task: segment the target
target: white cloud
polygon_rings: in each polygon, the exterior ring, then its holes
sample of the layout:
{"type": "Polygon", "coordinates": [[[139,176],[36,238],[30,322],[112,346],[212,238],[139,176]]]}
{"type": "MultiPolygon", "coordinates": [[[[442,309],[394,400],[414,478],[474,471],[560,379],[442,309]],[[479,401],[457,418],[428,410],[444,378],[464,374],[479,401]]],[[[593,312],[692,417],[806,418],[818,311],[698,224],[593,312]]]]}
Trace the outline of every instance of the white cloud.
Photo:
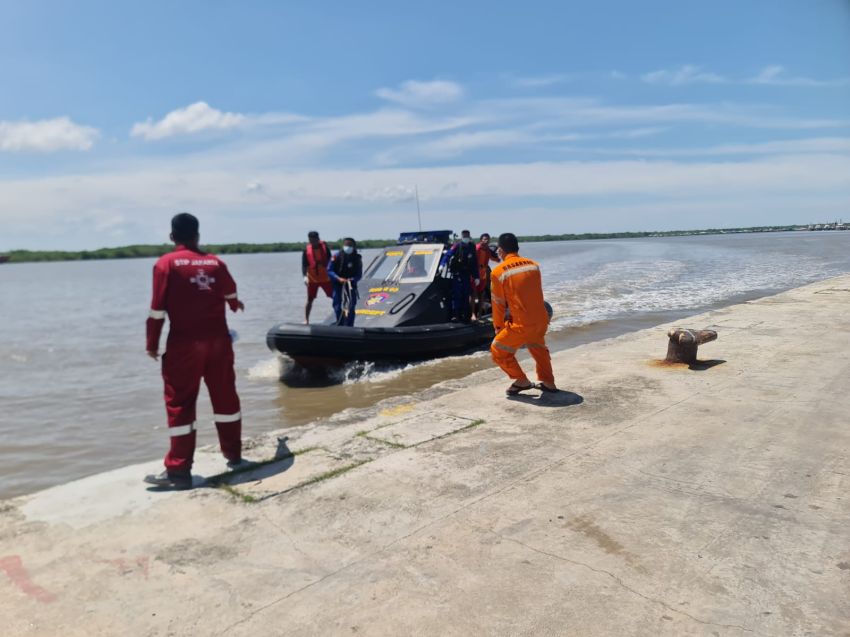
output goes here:
{"type": "Polygon", "coordinates": [[[850,78],[841,78],[830,80],[819,80],[810,78],[802,77],[789,76],[782,65],[771,65],[763,69],[755,76],[745,81],[751,84],[782,86],[801,86],[818,87],[841,86],[850,85],[850,78]]]}
{"type": "Polygon", "coordinates": [[[236,113],[223,112],[211,107],[206,102],[200,101],[186,107],[172,111],[160,120],[155,122],[149,118],[147,121],[134,124],[131,130],[131,135],[135,137],[142,137],[147,140],[155,140],[213,130],[227,130],[243,125],[247,116],[236,113]]]}
{"type": "Polygon", "coordinates": [[[452,134],[421,145],[421,150],[424,155],[434,157],[447,157],[456,156],[468,151],[477,149],[499,147],[512,147],[533,142],[535,138],[519,130],[482,130],[484,131],[464,132],[452,134]]]}
{"type": "Polygon", "coordinates": [[[715,73],[703,71],[700,67],[691,65],[684,65],[677,69],[673,70],[658,70],[644,74],[640,77],[644,82],[652,84],[665,84],[675,86],[697,83],[726,83],[728,79],[715,73]]]}
{"type": "Polygon", "coordinates": [[[570,81],[572,76],[565,74],[550,74],[546,75],[536,76],[509,77],[509,84],[515,87],[522,88],[541,88],[555,85],[570,81]]]}
{"type": "Polygon", "coordinates": [[[380,98],[414,108],[419,107],[425,107],[453,102],[463,97],[463,89],[460,84],[445,80],[421,81],[410,80],[402,83],[398,89],[381,88],[374,93],[380,98]]]}
{"type": "Polygon", "coordinates": [[[365,190],[357,190],[347,191],[343,194],[343,198],[350,201],[380,202],[389,203],[401,203],[415,200],[416,194],[416,190],[415,186],[400,184],[378,187],[365,190]]]}
{"type": "Polygon", "coordinates": [[[67,117],[55,118],[30,122],[26,121],[16,122],[0,121],[0,151],[25,151],[46,153],[64,150],[84,151],[91,149],[95,141],[99,136],[99,131],[94,128],[77,124],[67,117]]]}
{"type": "MultiPolygon", "coordinates": [[[[783,154],[759,159],[687,161],[663,160],[610,160],[513,163],[366,170],[344,169],[291,170],[270,166],[263,170],[221,158],[218,168],[198,169],[190,160],[152,161],[131,171],[112,169],[94,174],[0,179],[4,205],[0,213],[6,230],[2,238],[9,248],[45,245],[45,228],[50,228],[52,246],[83,247],[86,242],[113,243],[112,232],[123,227],[135,241],[157,241],[174,210],[189,209],[201,215],[208,241],[260,240],[270,232],[293,238],[318,222],[368,237],[389,236],[403,225],[405,213],[416,209],[410,203],[413,183],[418,185],[428,223],[455,224],[486,208],[490,227],[518,223],[528,232],[540,225],[555,231],[578,221],[590,230],[623,229],[599,217],[620,199],[659,209],[674,199],[682,205],[711,205],[719,218],[729,218],[745,198],[763,207],[769,201],[786,201],[787,214],[802,218],[839,200],[850,206],[850,153],[783,154]],[[569,211],[580,205],[586,213],[574,219],[559,214],[547,219],[517,219],[517,211],[538,204],[554,210],[569,211]],[[260,196],[245,184],[260,184],[266,195],[260,196]]],[[[653,223],[653,227],[671,227],[677,217],[671,213],[653,223]]]]}
{"type": "Polygon", "coordinates": [[[609,155],[651,157],[687,157],[710,156],[753,155],[783,155],[812,153],[816,154],[833,153],[845,153],[850,155],[850,138],[844,137],[830,137],[787,140],[776,140],[765,142],[745,144],[726,144],[707,147],[683,148],[657,148],[593,149],[594,153],[609,155]]]}
{"type": "Polygon", "coordinates": [[[596,99],[552,97],[533,97],[482,101],[475,112],[479,118],[505,121],[512,119],[535,122],[534,126],[541,129],[556,126],[586,127],[612,125],[649,124],[669,125],[687,123],[714,124],[769,129],[807,129],[845,127],[850,125],[850,120],[842,120],[786,117],[778,113],[776,109],[727,103],[711,103],[703,104],[681,103],[645,105],[611,105],[596,99]]]}

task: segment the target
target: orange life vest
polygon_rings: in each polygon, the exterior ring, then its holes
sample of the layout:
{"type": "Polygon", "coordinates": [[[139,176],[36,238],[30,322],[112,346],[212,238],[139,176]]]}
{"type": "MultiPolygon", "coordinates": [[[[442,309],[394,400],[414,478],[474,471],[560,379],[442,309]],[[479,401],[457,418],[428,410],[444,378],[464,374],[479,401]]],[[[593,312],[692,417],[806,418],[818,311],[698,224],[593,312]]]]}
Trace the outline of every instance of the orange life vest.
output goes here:
{"type": "Polygon", "coordinates": [[[317,283],[322,283],[330,281],[327,270],[327,266],[329,259],[329,250],[327,244],[322,240],[316,248],[311,243],[306,246],[306,254],[309,266],[307,275],[310,282],[317,283]]]}

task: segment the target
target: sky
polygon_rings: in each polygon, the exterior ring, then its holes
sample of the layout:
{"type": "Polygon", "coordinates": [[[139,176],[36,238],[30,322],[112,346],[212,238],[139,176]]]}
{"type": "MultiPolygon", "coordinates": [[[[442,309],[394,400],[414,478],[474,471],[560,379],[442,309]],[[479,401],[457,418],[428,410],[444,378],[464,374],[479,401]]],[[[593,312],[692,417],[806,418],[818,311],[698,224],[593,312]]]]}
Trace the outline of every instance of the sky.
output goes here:
{"type": "Polygon", "coordinates": [[[327,237],[387,238],[416,227],[416,192],[426,227],[523,234],[659,230],[819,222],[850,217],[850,0],[717,0],[706,2],[665,0],[485,1],[179,1],[0,1],[0,249],[81,249],[167,241],[170,216],[185,209],[200,217],[202,238],[209,243],[299,241],[313,228],[327,237]]]}

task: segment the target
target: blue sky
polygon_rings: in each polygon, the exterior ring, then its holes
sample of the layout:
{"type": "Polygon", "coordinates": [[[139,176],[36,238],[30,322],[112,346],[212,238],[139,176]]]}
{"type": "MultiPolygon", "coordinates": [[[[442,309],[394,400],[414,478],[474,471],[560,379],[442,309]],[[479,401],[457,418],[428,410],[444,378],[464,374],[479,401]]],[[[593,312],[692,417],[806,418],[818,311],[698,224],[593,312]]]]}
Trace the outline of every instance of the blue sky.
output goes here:
{"type": "Polygon", "coordinates": [[[697,2],[605,0],[578,2],[156,2],[0,2],[0,248],[82,248],[163,241],[171,214],[188,208],[201,218],[203,236],[209,242],[299,240],[314,226],[327,236],[389,237],[415,223],[414,187],[418,187],[426,225],[518,234],[689,228],[808,222],[850,216],[850,3],[845,0],[768,0],[697,2]]]}

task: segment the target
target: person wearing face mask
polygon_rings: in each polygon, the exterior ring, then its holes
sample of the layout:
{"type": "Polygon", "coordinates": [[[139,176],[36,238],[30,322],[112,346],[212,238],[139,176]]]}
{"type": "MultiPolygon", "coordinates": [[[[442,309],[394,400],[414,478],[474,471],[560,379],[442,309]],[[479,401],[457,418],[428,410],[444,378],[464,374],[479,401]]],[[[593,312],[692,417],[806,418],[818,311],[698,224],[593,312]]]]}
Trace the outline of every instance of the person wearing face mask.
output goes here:
{"type": "Polygon", "coordinates": [[[491,345],[491,354],[494,361],[513,381],[505,394],[512,396],[533,388],[546,392],[557,392],[549,352],[544,339],[551,319],[544,300],[540,266],[532,260],[520,256],[517,238],[514,234],[506,233],[499,236],[498,252],[502,262],[493,269],[491,277],[491,294],[494,324],[496,336],[491,345]],[[535,359],[538,384],[531,383],[516,359],[516,353],[524,345],[535,359]]]}
{"type": "Polygon", "coordinates": [[[336,253],[331,261],[328,273],[333,285],[332,304],[336,317],[337,325],[353,326],[355,317],[355,306],[358,298],[357,283],[361,278],[363,270],[362,259],[356,248],[356,241],[352,238],[348,237],[343,240],[343,248],[336,253]]]}
{"type": "Polygon", "coordinates": [[[479,281],[475,246],[472,241],[469,229],[461,232],[461,240],[453,245],[444,255],[442,263],[447,264],[452,278],[452,320],[467,322],[470,316],[471,300],[473,285],[478,286],[479,281]]]}

